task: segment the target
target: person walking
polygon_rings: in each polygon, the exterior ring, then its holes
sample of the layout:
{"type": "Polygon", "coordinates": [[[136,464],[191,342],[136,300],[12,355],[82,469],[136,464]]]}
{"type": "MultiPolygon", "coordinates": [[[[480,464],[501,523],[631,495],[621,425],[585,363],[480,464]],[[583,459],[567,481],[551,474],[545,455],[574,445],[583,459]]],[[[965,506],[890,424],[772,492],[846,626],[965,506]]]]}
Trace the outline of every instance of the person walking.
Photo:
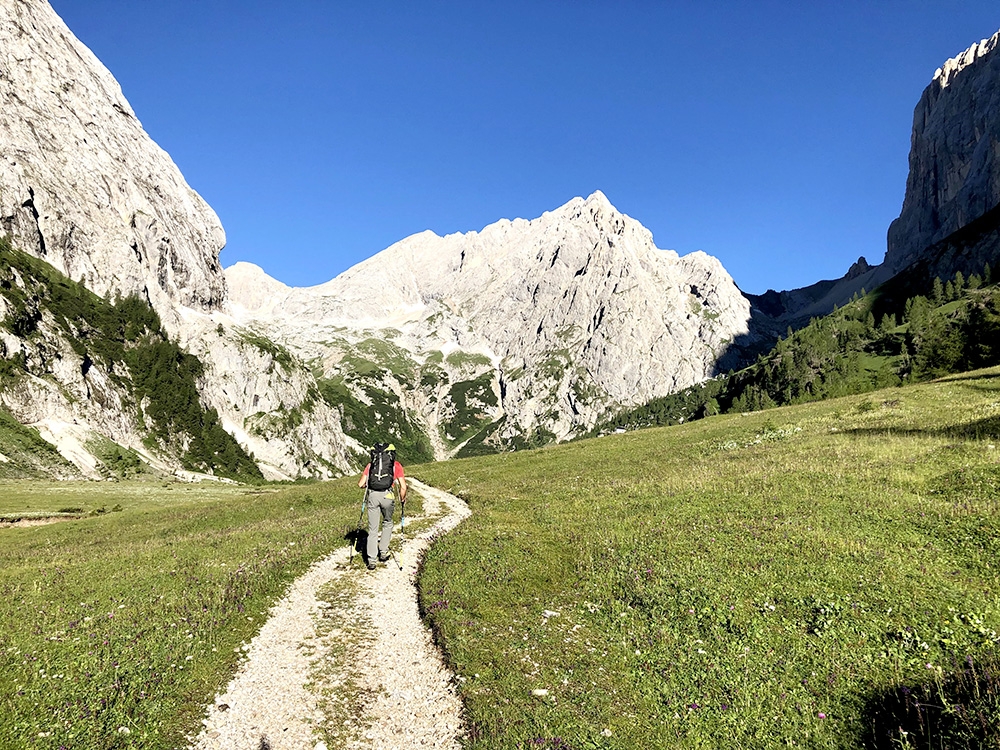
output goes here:
{"type": "Polygon", "coordinates": [[[390,558],[389,547],[392,532],[395,495],[393,490],[394,484],[397,488],[401,505],[405,505],[407,490],[403,467],[396,459],[396,450],[394,444],[376,443],[371,450],[369,463],[365,468],[357,486],[367,488],[366,492],[368,515],[368,536],[366,552],[368,570],[376,569],[376,555],[379,562],[385,562],[390,558]],[[378,526],[381,518],[381,532],[378,526]]]}

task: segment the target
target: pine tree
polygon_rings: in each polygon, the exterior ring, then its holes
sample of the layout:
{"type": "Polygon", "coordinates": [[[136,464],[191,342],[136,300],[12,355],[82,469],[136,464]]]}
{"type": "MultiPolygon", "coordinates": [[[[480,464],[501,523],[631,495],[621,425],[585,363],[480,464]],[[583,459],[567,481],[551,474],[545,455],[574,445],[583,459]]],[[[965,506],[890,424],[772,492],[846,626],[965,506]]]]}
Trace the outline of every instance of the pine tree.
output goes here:
{"type": "Polygon", "coordinates": [[[954,286],[955,290],[956,298],[961,295],[962,291],[966,288],[966,281],[961,271],[960,270],[956,272],[954,279],[954,286]]]}
{"type": "Polygon", "coordinates": [[[950,279],[944,286],[944,292],[943,296],[945,301],[951,301],[956,300],[957,296],[954,284],[950,279]]]}
{"type": "Polygon", "coordinates": [[[940,277],[936,277],[934,280],[932,290],[932,300],[935,305],[940,305],[944,299],[945,289],[940,277]]]}

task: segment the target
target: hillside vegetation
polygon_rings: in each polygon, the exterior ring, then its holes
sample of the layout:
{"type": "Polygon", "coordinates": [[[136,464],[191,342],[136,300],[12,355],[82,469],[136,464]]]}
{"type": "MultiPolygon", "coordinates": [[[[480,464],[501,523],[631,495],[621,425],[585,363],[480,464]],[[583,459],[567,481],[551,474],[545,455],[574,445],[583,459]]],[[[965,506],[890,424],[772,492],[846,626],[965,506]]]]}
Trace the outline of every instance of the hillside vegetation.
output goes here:
{"type": "Polygon", "coordinates": [[[848,304],[794,332],[790,328],[787,336],[749,367],[625,411],[594,430],[594,435],[617,427],[631,428],[680,423],[720,413],[750,411],[859,393],[1000,364],[1000,288],[993,282],[991,268],[987,265],[982,276],[974,275],[967,280],[960,272],[946,282],[935,279],[926,296],[918,294],[901,299],[893,285],[869,294],[856,295],[848,304]]]}
{"type": "MultiPolygon", "coordinates": [[[[196,381],[203,376],[203,365],[196,357],[182,350],[163,330],[158,315],[145,300],[129,297],[108,302],[65,276],[45,262],[12,248],[8,238],[0,238],[0,311],[7,310],[0,324],[21,341],[22,351],[0,357],[0,392],[29,375],[52,379],[51,361],[61,358],[61,339],[80,360],[81,374],[86,377],[91,368],[99,368],[118,391],[147,432],[147,444],[150,449],[177,452],[185,469],[211,472],[231,478],[255,481],[263,479],[255,462],[222,426],[217,411],[201,404],[196,381]]],[[[109,472],[114,475],[115,461],[107,462],[109,472]]]]}
{"type": "Polygon", "coordinates": [[[474,515],[429,551],[419,583],[421,604],[457,673],[471,725],[471,748],[800,747],[822,748],[995,747],[1000,740],[1000,596],[1000,371],[989,370],[873,393],[584,441],[535,451],[419,466],[418,477],[467,498],[474,515]]]}
{"type": "Polygon", "coordinates": [[[43,439],[36,429],[22,425],[8,412],[0,406],[0,468],[0,480],[14,478],[65,478],[78,476],[78,470],[57,452],[54,446],[43,439]]]}

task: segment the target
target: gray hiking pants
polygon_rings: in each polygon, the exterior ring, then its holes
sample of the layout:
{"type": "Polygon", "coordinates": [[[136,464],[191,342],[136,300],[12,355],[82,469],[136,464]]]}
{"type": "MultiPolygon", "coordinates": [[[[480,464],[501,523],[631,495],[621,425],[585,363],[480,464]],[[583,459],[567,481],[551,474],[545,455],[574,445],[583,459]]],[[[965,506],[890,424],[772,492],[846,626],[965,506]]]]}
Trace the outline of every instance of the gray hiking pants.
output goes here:
{"type": "Polygon", "coordinates": [[[367,556],[369,561],[376,561],[376,554],[384,556],[388,554],[393,524],[394,498],[387,497],[386,491],[368,490],[368,527],[367,556]],[[379,534],[379,522],[381,518],[381,534],[379,534]]]}

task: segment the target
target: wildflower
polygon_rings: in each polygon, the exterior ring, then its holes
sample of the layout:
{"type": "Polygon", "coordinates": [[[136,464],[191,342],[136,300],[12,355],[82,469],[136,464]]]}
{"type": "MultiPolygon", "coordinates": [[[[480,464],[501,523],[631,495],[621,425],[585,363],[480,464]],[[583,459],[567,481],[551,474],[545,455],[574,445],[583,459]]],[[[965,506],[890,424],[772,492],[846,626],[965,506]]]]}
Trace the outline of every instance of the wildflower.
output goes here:
{"type": "Polygon", "coordinates": [[[126,735],[130,735],[130,732],[131,733],[129,728],[124,726],[120,726],[117,730],[119,734],[126,735]]]}
{"type": "Polygon", "coordinates": [[[608,728],[604,728],[601,733],[603,737],[611,737],[612,735],[612,731],[608,728]]]}
{"type": "Polygon", "coordinates": [[[540,697],[546,697],[550,692],[546,689],[535,689],[531,691],[533,696],[540,697]]]}
{"type": "Polygon", "coordinates": [[[827,715],[825,713],[821,712],[818,713],[818,718],[821,719],[826,719],[827,717],[827,715]]]}

